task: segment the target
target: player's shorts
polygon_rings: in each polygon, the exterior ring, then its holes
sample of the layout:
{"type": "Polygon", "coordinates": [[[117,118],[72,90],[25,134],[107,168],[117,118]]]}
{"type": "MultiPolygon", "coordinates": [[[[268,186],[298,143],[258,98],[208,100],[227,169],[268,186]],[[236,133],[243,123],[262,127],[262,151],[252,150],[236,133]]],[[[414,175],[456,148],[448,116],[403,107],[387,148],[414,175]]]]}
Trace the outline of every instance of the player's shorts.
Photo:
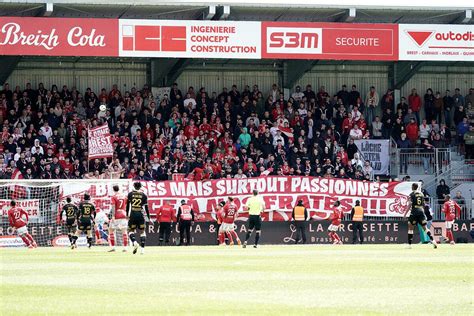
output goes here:
{"type": "Polygon", "coordinates": [[[25,226],[19,227],[21,228],[16,228],[16,231],[18,235],[23,235],[29,232],[28,231],[26,224],[25,226]]]}
{"type": "Polygon", "coordinates": [[[419,224],[422,225],[426,225],[427,222],[426,217],[423,211],[419,210],[412,210],[410,215],[408,219],[409,223],[410,223],[413,225],[419,224]]]}
{"type": "Polygon", "coordinates": [[[454,220],[450,221],[446,221],[446,229],[450,229],[452,228],[454,224],[454,220]]]}
{"type": "Polygon", "coordinates": [[[234,223],[222,223],[219,229],[220,232],[230,232],[235,230],[234,225],[234,223]]]}
{"type": "Polygon", "coordinates": [[[121,219],[116,219],[110,222],[110,228],[114,230],[123,230],[127,228],[128,223],[127,219],[123,218],[121,219]]]}
{"type": "Polygon", "coordinates": [[[261,226],[262,222],[261,217],[258,215],[250,215],[249,218],[249,230],[253,230],[254,228],[258,231],[261,230],[261,226]]]}
{"type": "Polygon", "coordinates": [[[85,219],[81,219],[83,220],[80,220],[78,225],[78,229],[82,231],[86,231],[91,230],[92,226],[92,223],[90,219],[89,220],[85,219]]]}
{"type": "Polygon", "coordinates": [[[68,227],[72,226],[76,226],[76,219],[74,218],[70,218],[66,219],[66,226],[68,227]]]}
{"type": "Polygon", "coordinates": [[[339,225],[331,224],[330,224],[328,228],[328,231],[333,231],[335,232],[339,230],[339,225]]]}
{"type": "Polygon", "coordinates": [[[128,222],[128,228],[131,230],[137,229],[144,230],[145,228],[145,219],[142,213],[132,212],[130,216],[130,218],[128,222]]]}

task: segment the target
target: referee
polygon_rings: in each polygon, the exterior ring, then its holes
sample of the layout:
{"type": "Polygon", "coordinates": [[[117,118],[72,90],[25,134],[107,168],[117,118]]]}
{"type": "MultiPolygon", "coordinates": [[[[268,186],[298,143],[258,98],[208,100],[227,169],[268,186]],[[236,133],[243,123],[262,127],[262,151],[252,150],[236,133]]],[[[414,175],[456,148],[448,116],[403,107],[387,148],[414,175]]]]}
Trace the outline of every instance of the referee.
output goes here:
{"type": "Polygon", "coordinates": [[[248,228],[245,240],[243,244],[243,248],[246,248],[248,239],[249,239],[254,229],[256,230],[254,248],[258,248],[257,247],[261,232],[261,214],[264,210],[264,203],[262,199],[258,195],[258,191],[253,189],[253,196],[248,199],[246,204],[246,208],[249,213],[249,221],[248,228]]]}

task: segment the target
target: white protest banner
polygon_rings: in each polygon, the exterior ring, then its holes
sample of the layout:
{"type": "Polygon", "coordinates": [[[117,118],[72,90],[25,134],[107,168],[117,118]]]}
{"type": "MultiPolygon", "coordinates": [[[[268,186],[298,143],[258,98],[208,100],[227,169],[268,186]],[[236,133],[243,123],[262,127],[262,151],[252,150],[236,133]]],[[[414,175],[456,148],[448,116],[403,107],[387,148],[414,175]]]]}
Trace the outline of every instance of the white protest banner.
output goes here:
{"type": "Polygon", "coordinates": [[[113,156],[113,149],[109,127],[107,125],[103,125],[98,127],[94,128],[88,130],[88,150],[89,150],[88,154],[89,160],[99,158],[107,158],[113,156]]]}
{"type": "Polygon", "coordinates": [[[359,150],[362,154],[365,161],[369,161],[374,171],[374,175],[387,175],[389,172],[389,166],[390,162],[389,149],[390,144],[389,140],[369,139],[371,140],[355,140],[354,142],[359,150]]]}

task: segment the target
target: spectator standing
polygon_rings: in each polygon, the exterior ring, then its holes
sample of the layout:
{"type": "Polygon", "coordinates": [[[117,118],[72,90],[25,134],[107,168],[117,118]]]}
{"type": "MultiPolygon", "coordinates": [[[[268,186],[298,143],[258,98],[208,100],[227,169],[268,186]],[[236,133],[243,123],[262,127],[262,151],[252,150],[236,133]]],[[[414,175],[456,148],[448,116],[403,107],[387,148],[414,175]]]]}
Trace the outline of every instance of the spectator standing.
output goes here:
{"type": "Polygon", "coordinates": [[[381,139],[382,137],[382,127],[383,125],[381,121],[379,116],[375,116],[375,120],[372,123],[372,135],[374,139],[381,139]]]}
{"type": "Polygon", "coordinates": [[[474,159],[474,126],[470,126],[468,131],[463,135],[465,146],[465,159],[474,159]]]}
{"type": "Polygon", "coordinates": [[[359,237],[359,241],[358,241],[361,245],[363,242],[363,228],[364,210],[360,205],[360,201],[356,199],[355,205],[352,209],[351,212],[352,228],[353,234],[353,238],[352,243],[355,244],[357,243],[357,237],[359,237]]]}
{"type": "Polygon", "coordinates": [[[425,118],[429,123],[433,117],[434,109],[434,99],[433,90],[430,88],[428,88],[424,96],[424,102],[425,118]]]}
{"type": "Polygon", "coordinates": [[[302,200],[299,200],[297,205],[293,208],[292,215],[292,219],[294,220],[296,228],[296,233],[295,244],[297,244],[300,240],[300,235],[301,233],[302,243],[305,244],[306,242],[306,220],[307,222],[309,216],[306,208],[304,205],[302,200]]]}
{"type": "Polygon", "coordinates": [[[444,102],[442,97],[441,96],[440,92],[436,92],[435,99],[434,97],[433,112],[433,118],[436,119],[437,122],[441,123],[442,119],[442,114],[444,110],[444,102]]]}
{"type": "Polygon", "coordinates": [[[450,190],[449,186],[447,186],[444,179],[441,179],[439,184],[436,189],[436,193],[438,201],[438,202],[441,206],[444,202],[445,196],[450,194],[450,190]]]}
{"type": "Polygon", "coordinates": [[[443,98],[444,117],[445,123],[448,128],[451,126],[451,112],[454,105],[454,100],[452,96],[451,95],[450,90],[446,90],[445,95],[443,98]]]}
{"type": "Polygon", "coordinates": [[[461,106],[465,107],[465,105],[466,105],[464,96],[461,95],[460,90],[459,88],[456,88],[453,96],[454,104],[455,108],[457,108],[461,106]]]}
{"type": "Polygon", "coordinates": [[[429,138],[431,130],[431,129],[430,125],[427,124],[427,120],[425,119],[424,119],[423,120],[419,127],[419,136],[422,143],[429,138]]]}
{"type": "Polygon", "coordinates": [[[418,96],[417,91],[416,89],[412,89],[410,96],[408,97],[408,101],[410,109],[412,110],[415,115],[417,120],[417,124],[420,124],[420,115],[419,113],[421,109],[421,99],[419,95],[418,96]]]}
{"type": "Polygon", "coordinates": [[[374,86],[371,86],[368,93],[367,94],[365,104],[367,112],[366,114],[367,120],[367,121],[371,123],[372,122],[374,118],[376,113],[376,109],[379,103],[379,96],[374,86]]]}
{"type": "Polygon", "coordinates": [[[400,173],[403,174],[407,174],[408,164],[408,160],[409,148],[414,147],[410,145],[410,141],[407,139],[407,135],[405,133],[401,133],[401,138],[397,141],[397,145],[400,150],[400,173]]]}
{"type": "Polygon", "coordinates": [[[461,191],[457,191],[455,196],[453,199],[461,208],[461,215],[460,217],[465,219],[469,219],[471,218],[467,208],[466,205],[466,201],[464,197],[462,196],[461,191]]]}

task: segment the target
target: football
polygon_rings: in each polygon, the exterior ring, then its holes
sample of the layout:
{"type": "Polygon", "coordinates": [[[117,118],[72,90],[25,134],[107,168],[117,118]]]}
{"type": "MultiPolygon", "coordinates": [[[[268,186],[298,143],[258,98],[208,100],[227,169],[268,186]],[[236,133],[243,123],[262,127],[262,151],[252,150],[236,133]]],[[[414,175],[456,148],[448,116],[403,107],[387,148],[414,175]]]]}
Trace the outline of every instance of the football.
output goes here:
{"type": "Polygon", "coordinates": [[[107,108],[105,104],[101,104],[99,108],[101,112],[105,112],[107,108]]]}

